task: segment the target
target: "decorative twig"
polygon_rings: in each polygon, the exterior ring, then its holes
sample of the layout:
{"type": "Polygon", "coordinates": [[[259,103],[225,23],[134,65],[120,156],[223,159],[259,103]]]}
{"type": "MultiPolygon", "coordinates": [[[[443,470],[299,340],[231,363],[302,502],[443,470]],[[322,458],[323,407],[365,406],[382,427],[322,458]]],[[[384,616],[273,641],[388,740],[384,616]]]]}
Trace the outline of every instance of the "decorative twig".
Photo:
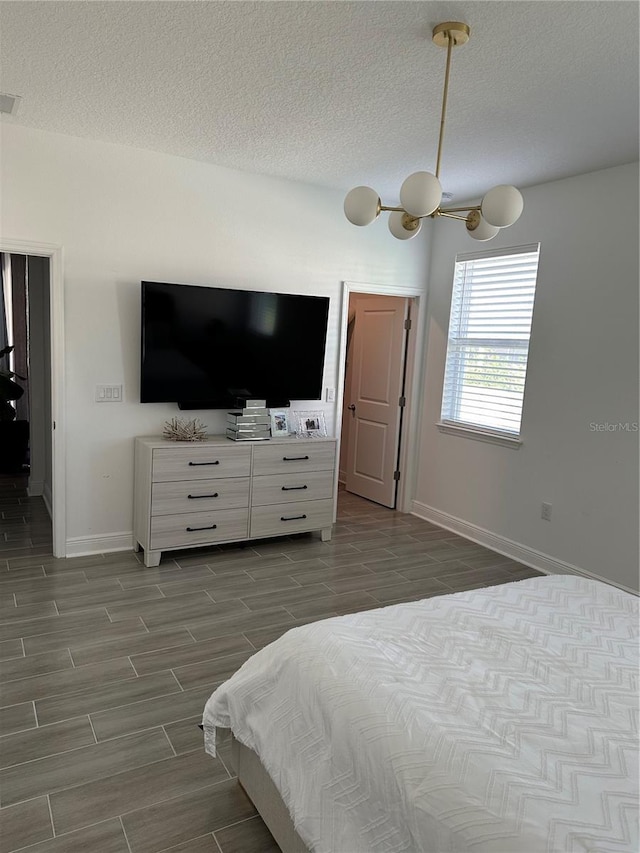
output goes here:
{"type": "Polygon", "coordinates": [[[205,440],[207,436],[206,430],[207,426],[200,422],[198,418],[190,419],[186,419],[174,417],[170,421],[166,421],[163,430],[163,437],[168,440],[175,441],[190,441],[192,442],[205,440]]]}

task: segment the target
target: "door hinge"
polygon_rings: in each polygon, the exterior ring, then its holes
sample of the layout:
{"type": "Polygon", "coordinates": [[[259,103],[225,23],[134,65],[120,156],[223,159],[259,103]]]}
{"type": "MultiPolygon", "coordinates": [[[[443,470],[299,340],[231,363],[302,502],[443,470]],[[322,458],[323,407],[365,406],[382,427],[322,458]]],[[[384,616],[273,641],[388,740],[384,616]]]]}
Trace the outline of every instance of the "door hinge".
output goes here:
{"type": "Polygon", "coordinates": [[[395,481],[399,481],[400,479],[400,471],[398,470],[397,469],[394,473],[393,478],[395,481]]]}
{"type": "Polygon", "coordinates": [[[412,323],[410,318],[406,318],[404,322],[404,329],[406,330],[410,330],[412,326],[412,323]]]}
{"type": "Polygon", "coordinates": [[[406,404],[406,398],[403,394],[402,396],[400,396],[398,405],[403,408],[406,404]]]}
{"type": "Polygon", "coordinates": [[[56,423],[57,422],[53,421],[53,430],[57,429],[56,428],[56,423]]]}

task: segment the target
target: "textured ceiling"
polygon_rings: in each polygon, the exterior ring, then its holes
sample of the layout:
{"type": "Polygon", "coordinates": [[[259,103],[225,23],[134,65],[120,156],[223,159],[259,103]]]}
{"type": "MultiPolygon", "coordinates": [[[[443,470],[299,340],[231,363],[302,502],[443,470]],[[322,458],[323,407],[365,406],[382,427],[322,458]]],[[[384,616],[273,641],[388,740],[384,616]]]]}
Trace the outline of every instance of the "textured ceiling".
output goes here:
{"type": "Polygon", "coordinates": [[[638,159],[638,4],[634,2],[520,2],[383,2],[265,2],[0,2],[1,91],[23,96],[18,114],[2,120],[46,130],[160,151],[208,162],[340,188],[366,183],[381,191],[386,203],[395,203],[401,181],[415,169],[434,169],[446,52],[430,42],[431,27],[444,20],[465,20],[472,28],[471,42],[454,51],[442,174],[443,187],[460,199],[483,192],[495,183],[511,182],[524,186],[638,159]]]}

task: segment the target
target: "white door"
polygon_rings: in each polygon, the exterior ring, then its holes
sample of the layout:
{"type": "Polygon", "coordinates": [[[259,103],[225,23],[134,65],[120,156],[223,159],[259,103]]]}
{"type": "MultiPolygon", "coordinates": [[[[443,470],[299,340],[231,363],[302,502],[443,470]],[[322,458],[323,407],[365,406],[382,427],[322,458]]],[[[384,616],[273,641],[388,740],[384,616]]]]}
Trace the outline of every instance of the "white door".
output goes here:
{"type": "Polygon", "coordinates": [[[375,297],[359,301],[356,306],[353,348],[353,361],[350,399],[345,401],[351,417],[349,432],[346,483],[346,490],[388,507],[395,507],[397,480],[393,477],[397,467],[401,412],[401,396],[403,384],[405,353],[405,320],[408,315],[408,299],[396,297],[375,297]]]}

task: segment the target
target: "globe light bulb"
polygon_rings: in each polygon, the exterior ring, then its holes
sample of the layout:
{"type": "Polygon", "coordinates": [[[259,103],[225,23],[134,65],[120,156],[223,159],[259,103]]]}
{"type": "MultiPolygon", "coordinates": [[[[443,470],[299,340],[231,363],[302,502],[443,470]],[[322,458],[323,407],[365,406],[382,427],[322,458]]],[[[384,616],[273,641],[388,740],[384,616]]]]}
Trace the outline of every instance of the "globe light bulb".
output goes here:
{"type": "Polygon", "coordinates": [[[410,239],[417,235],[421,229],[422,222],[409,217],[402,211],[394,211],[389,215],[388,226],[390,231],[396,239],[405,240],[410,239]],[[406,224],[413,224],[417,223],[413,229],[405,228],[406,224]]]}
{"type": "Polygon", "coordinates": [[[429,172],[419,171],[407,177],[400,188],[400,201],[403,208],[406,212],[415,217],[422,217],[427,216],[434,212],[440,204],[442,199],[442,187],[437,177],[429,172]]]}
{"type": "Polygon", "coordinates": [[[360,186],[349,191],[344,202],[344,212],[347,219],[353,224],[359,226],[366,226],[375,220],[380,212],[381,202],[377,192],[370,187],[360,186]]]}
{"type": "Polygon", "coordinates": [[[499,228],[490,224],[482,217],[478,211],[471,211],[467,217],[466,222],[467,234],[474,239],[480,241],[486,241],[491,239],[499,233],[499,228]]]}
{"type": "Polygon", "coordinates": [[[499,185],[488,191],[482,199],[481,208],[483,218],[491,225],[501,228],[510,226],[516,222],[522,213],[524,203],[522,195],[516,187],[508,185],[499,185]]]}

